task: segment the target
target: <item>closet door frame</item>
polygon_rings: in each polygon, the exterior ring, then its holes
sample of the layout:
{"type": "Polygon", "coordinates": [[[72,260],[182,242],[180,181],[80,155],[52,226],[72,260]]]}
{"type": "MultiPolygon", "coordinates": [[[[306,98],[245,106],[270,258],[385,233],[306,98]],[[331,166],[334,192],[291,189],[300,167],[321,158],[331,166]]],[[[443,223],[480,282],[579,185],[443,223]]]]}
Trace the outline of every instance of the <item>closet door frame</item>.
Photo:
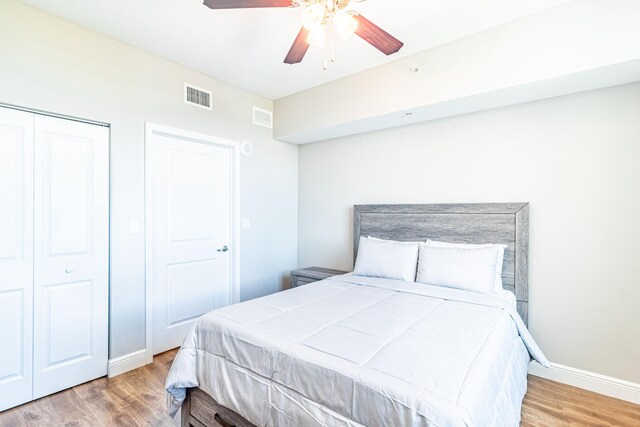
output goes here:
{"type": "Polygon", "coordinates": [[[31,252],[31,288],[29,298],[30,302],[29,311],[30,316],[24,327],[30,326],[28,346],[31,364],[25,368],[31,381],[31,397],[29,401],[34,400],[35,392],[35,354],[34,331],[36,319],[34,310],[35,298],[35,243],[35,208],[34,204],[35,192],[35,172],[36,144],[35,124],[37,116],[44,116],[107,128],[107,189],[106,230],[107,252],[106,285],[107,289],[106,328],[107,339],[106,350],[106,360],[104,364],[105,376],[107,372],[110,348],[110,309],[108,301],[110,299],[111,287],[110,275],[111,227],[111,128],[110,123],[78,117],[60,114],[47,111],[0,102],[0,108],[31,114],[30,143],[31,147],[29,153],[31,157],[29,200],[31,211],[31,217],[28,222],[30,226],[28,233],[31,239],[28,248],[31,252]]]}
{"type": "Polygon", "coordinates": [[[240,302],[240,142],[229,140],[213,136],[146,122],[145,127],[145,232],[146,260],[145,264],[146,304],[146,342],[145,346],[146,364],[153,363],[153,348],[152,344],[153,330],[153,290],[152,271],[153,267],[152,256],[152,225],[150,159],[150,145],[155,133],[202,143],[221,146],[230,149],[232,171],[230,185],[231,198],[230,209],[230,240],[229,244],[230,260],[230,303],[234,304],[240,302]]]}

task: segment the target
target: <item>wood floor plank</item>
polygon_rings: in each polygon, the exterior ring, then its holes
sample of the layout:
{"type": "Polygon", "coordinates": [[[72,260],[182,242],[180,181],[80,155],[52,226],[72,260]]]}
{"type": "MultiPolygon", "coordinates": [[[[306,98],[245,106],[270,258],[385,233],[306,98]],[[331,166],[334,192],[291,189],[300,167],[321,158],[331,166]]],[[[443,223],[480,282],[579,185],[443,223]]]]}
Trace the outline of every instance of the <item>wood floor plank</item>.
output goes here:
{"type": "MultiPolygon", "coordinates": [[[[113,378],[101,378],[0,413],[0,427],[80,426],[102,427],[123,426],[129,427],[136,426],[179,427],[180,416],[172,419],[167,415],[164,382],[176,353],[174,350],[156,356],[152,364],[113,378]]],[[[640,406],[534,376],[529,376],[528,390],[523,403],[521,427],[593,426],[640,427],[640,406]]]]}
{"type": "Polygon", "coordinates": [[[569,425],[592,426],[623,426],[636,427],[640,426],[640,406],[616,399],[604,396],[588,391],[530,375],[528,383],[528,391],[523,403],[522,416],[522,426],[558,426],[569,425]]]}

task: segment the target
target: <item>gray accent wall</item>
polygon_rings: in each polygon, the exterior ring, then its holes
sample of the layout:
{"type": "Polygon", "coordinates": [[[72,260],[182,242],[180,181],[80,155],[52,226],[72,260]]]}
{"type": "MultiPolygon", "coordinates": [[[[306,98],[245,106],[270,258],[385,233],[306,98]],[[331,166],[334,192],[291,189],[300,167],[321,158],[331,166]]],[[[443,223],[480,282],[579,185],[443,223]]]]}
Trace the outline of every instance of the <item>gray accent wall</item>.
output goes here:
{"type": "Polygon", "coordinates": [[[272,110],[271,101],[229,85],[156,56],[12,0],[2,0],[0,4],[0,102],[111,123],[111,207],[110,298],[110,358],[145,349],[144,139],[146,121],[238,141],[249,140],[254,146],[254,156],[241,158],[241,216],[251,218],[251,229],[241,231],[241,299],[249,299],[278,291],[288,284],[290,270],[297,266],[297,146],[272,140],[271,129],[252,125],[252,106],[272,110]],[[213,112],[183,104],[183,86],[185,82],[213,91],[213,112]],[[130,219],[140,221],[140,234],[129,234],[130,219]]]}
{"type": "Polygon", "coordinates": [[[640,176],[640,83],[620,86],[444,119],[422,124],[302,145],[299,152],[299,266],[303,267],[312,265],[347,270],[352,268],[353,246],[353,205],[366,204],[529,202],[529,328],[551,362],[640,383],[640,315],[636,304],[640,299],[640,176]]]}

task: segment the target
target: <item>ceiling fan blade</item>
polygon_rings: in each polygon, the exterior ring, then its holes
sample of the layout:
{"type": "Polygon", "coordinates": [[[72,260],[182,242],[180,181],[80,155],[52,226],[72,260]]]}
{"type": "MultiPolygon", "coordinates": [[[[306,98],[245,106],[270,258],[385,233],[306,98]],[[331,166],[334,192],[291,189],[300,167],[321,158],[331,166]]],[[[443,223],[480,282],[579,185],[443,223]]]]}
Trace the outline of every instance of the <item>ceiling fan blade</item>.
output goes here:
{"type": "Polygon", "coordinates": [[[361,15],[355,15],[354,17],[358,23],[355,33],[364,40],[379,50],[387,55],[390,55],[397,52],[403,47],[404,43],[400,41],[361,15]]]}
{"type": "Polygon", "coordinates": [[[300,63],[303,59],[310,45],[307,41],[307,37],[310,31],[305,28],[306,27],[302,27],[288,53],[284,61],[285,63],[289,64],[293,64],[300,63]]]}
{"type": "Polygon", "coordinates": [[[278,7],[288,7],[292,6],[292,0],[204,0],[204,5],[212,9],[222,9],[245,8],[255,8],[278,7]]]}

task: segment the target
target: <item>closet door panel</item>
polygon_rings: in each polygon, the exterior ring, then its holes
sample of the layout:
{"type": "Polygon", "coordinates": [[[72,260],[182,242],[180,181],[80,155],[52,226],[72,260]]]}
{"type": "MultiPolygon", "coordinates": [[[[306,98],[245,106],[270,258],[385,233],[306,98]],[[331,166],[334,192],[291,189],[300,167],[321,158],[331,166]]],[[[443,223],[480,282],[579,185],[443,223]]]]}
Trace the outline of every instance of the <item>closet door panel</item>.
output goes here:
{"type": "Polygon", "coordinates": [[[35,285],[34,306],[37,314],[34,327],[34,399],[104,375],[107,371],[108,331],[108,155],[108,128],[71,121],[41,116],[35,116],[35,285]]]}
{"type": "Polygon", "coordinates": [[[4,108],[0,108],[0,347],[0,411],[4,410],[28,401],[32,399],[32,358],[33,276],[33,114],[4,108]]]}

